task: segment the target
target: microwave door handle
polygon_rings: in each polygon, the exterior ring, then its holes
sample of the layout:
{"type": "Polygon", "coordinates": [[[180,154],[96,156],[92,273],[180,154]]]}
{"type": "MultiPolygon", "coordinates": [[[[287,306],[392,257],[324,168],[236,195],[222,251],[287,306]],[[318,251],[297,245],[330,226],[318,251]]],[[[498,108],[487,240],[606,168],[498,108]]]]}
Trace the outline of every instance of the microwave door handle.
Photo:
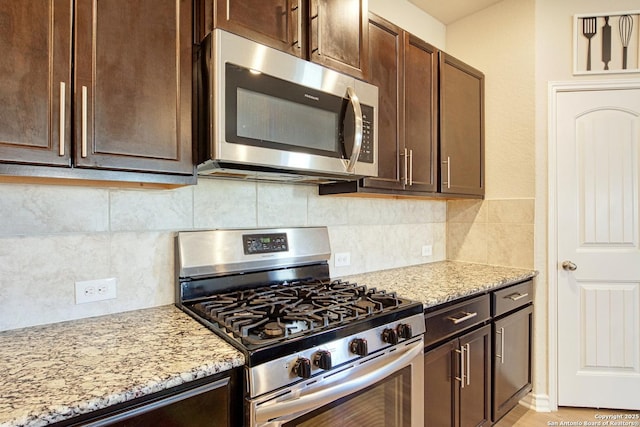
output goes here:
{"type": "Polygon", "coordinates": [[[359,158],[362,144],[363,132],[363,116],[359,100],[353,87],[347,87],[347,95],[354,112],[355,120],[355,133],[352,153],[348,162],[343,161],[347,172],[352,173],[359,158]]]}

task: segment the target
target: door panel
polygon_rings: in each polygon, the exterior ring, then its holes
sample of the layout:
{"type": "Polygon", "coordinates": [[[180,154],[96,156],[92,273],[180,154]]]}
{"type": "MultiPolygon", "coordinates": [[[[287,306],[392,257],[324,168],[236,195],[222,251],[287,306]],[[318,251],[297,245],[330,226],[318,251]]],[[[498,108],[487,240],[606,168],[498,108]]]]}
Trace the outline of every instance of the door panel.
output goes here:
{"type": "Polygon", "coordinates": [[[452,341],[425,353],[424,364],[424,380],[425,384],[424,403],[424,414],[425,426],[454,426],[454,399],[458,383],[454,378],[459,370],[458,366],[454,366],[454,360],[453,355],[458,345],[458,339],[452,341]]]}
{"type": "Polygon", "coordinates": [[[459,414],[459,426],[482,426],[491,424],[490,404],[491,352],[490,342],[491,338],[491,327],[487,325],[460,338],[460,348],[466,348],[464,354],[466,375],[464,387],[460,387],[459,414]]]}
{"type": "Polygon", "coordinates": [[[503,416],[517,404],[517,400],[525,393],[531,390],[531,351],[533,314],[533,306],[528,306],[495,322],[493,340],[494,351],[493,394],[493,421],[497,420],[503,416]]]}
{"type": "Polygon", "coordinates": [[[77,134],[76,164],[81,167],[87,167],[191,174],[193,170],[191,147],[191,66],[192,10],[191,3],[185,0],[139,0],[135,2],[124,0],[77,1],[76,50],[76,100],[77,134]]]}
{"type": "Polygon", "coordinates": [[[375,188],[402,189],[404,186],[400,179],[399,160],[399,149],[403,144],[399,124],[401,105],[401,97],[403,49],[402,30],[394,25],[372,14],[369,21],[369,41],[370,59],[368,81],[378,87],[379,91],[378,122],[378,152],[379,166],[377,178],[366,178],[362,181],[365,187],[375,188]]]}
{"type": "Polygon", "coordinates": [[[441,167],[440,190],[443,193],[477,195],[484,195],[484,75],[479,71],[441,51],[440,53],[440,155],[441,167]]]}
{"type": "Polygon", "coordinates": [[[640,389],[640,251],[638,247],[640,228],[639,198],[640,132],[640,89],[623,90],[595,90],[580,92],[561,92],[557,94],[557,145],[558,300],[558,405],[640,409],[640,396],[635,391],[640,389]],[[570,259],[577,267],[576,271],[562,270],[561,263],[570,259]]]}
{"type": "Polygon", "coordinates": [[[404,172],[409,174],[409,190],[418,191],[435,192],[437,188],[436,176],[437,156],[436,92],[437,84],[437,50],[432,46],[409,34],[405,34],[405,77],[404,96],[405,100],[404,117],[405,146],[409,151],[409,170],[404,172]]]}
{"type": "Polygon", "coordinates": [[[605,247],[632,247],[637,249],[638,237],[633,228],[638,225],[634,219],[634,201],[638,190],[633,172],[638,170],[638,140],[629,137],[636,133],[633,129],[639,118],[629,111],[612,110],[607,108],[589,112],[576,119],[577,133],[576,137],[578,162],[578,184],[580,212],[580,247],[586,248],[598,246],[605,247]]]}
{"type": "Polygon", "coordinates": [[[290,53],[301,56],[302,36],[301,32],[302,28],[298,23],[298,14],[302,9],[302,0],[220,0],[215,2],[215,26],[225,29],[233,33],[250,38],[259,42],[290,53]]]}
{"type": "Polygon", "coordinates": [[[309,44],[310,58],[313,62],[319,63],[359,78],[365,77],[368,48],[368,0],[311,0],[309,13],[310,31],[310,40],[309,44]]]}
{"type": "Polygon", "coordinates": [[[0,7],[0,160],[10,162],[70,166],[70,152],[71,134],[70,130],[71,58],[71,27],[72,7],[71,0],[22,0],[18,1],[2,0],[0,7]]]}

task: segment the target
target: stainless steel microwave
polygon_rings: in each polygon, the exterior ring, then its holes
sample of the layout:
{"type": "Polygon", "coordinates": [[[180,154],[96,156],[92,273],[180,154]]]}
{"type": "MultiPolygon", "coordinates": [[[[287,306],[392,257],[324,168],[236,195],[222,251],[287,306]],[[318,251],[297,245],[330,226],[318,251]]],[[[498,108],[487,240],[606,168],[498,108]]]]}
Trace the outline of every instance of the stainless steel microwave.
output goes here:
{"type": "Polygon", "coordinates": [[[199,164],[198,174],[211,176],[293,182],[331,182],[356,179],[367,176],[378,176],[377,126],[378,89],[373,85],[216,28],[201,44],[196,61],[196,125],[199,164]]]}

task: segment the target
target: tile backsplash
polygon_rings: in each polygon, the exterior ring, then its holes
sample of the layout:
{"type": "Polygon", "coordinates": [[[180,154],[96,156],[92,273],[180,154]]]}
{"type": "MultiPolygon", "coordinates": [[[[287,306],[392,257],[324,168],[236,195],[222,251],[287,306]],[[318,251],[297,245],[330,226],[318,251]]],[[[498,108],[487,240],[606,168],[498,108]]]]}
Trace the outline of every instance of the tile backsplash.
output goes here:
{"type": "Polygon", "coordinates": [[[171,190],[139,190],[38,185],[0,184],[0,331],[174,303],[174,234],[179,230],[223,228],[325,225],[329,227],[332,252],[351,252],[351,266],[330,268],[334,277],[446,259],[447,202],[436,200],[400,200],[317,196],[317,187],[207,179],[200,179],[198,185],[171,190]],[[117,299],[75,305],[74,281],[110,278],[117,278],[117,299]],[[427,258],[421,255],[422,245],[433,245],[433,255],[427,258]]]}
{"type": "Polygon", "coordinates": [[[505,199],[503,200],[455,200],[449,201],[447,207],[447,259],[523,268],[534,268],[534,199],[505,199]]]}

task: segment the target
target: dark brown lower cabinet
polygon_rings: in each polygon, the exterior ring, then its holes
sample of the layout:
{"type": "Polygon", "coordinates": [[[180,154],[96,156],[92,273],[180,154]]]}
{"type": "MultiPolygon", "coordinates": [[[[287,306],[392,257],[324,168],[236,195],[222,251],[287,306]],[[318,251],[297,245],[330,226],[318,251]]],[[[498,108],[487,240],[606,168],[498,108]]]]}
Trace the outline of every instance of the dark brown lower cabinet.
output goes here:
{"type": "Polygon", "coordinates": [[[424,407],[425,421],[424,426],[487,426],[491,424],[490,416],[491,388],[491,326],[487,325],[426,351],[425,356],[425,403],[424,407]]]}
{"type": "Polygon", "coordinates": [[[56,426],[84,426],[135,427],[158,426],[187,427],[233,427],[242,425],[242,400],[240,382],[241,369],[236,369],[229,372],[220,374],[210,379],[204,379],[153,394],[132,402],[118,405],[60,423],[56,426]]]}
{"type": "Polygon", "coordinates": [[[494,322],[493,329],[493,352],[494,356],[493,363],[493,399],[492,418],[494,422],[500,419],[516,405],[518,401],[526,395],[531,389],[531,352],[532,340],[533,306],[529,305],[524,308],[494,322]]]}

